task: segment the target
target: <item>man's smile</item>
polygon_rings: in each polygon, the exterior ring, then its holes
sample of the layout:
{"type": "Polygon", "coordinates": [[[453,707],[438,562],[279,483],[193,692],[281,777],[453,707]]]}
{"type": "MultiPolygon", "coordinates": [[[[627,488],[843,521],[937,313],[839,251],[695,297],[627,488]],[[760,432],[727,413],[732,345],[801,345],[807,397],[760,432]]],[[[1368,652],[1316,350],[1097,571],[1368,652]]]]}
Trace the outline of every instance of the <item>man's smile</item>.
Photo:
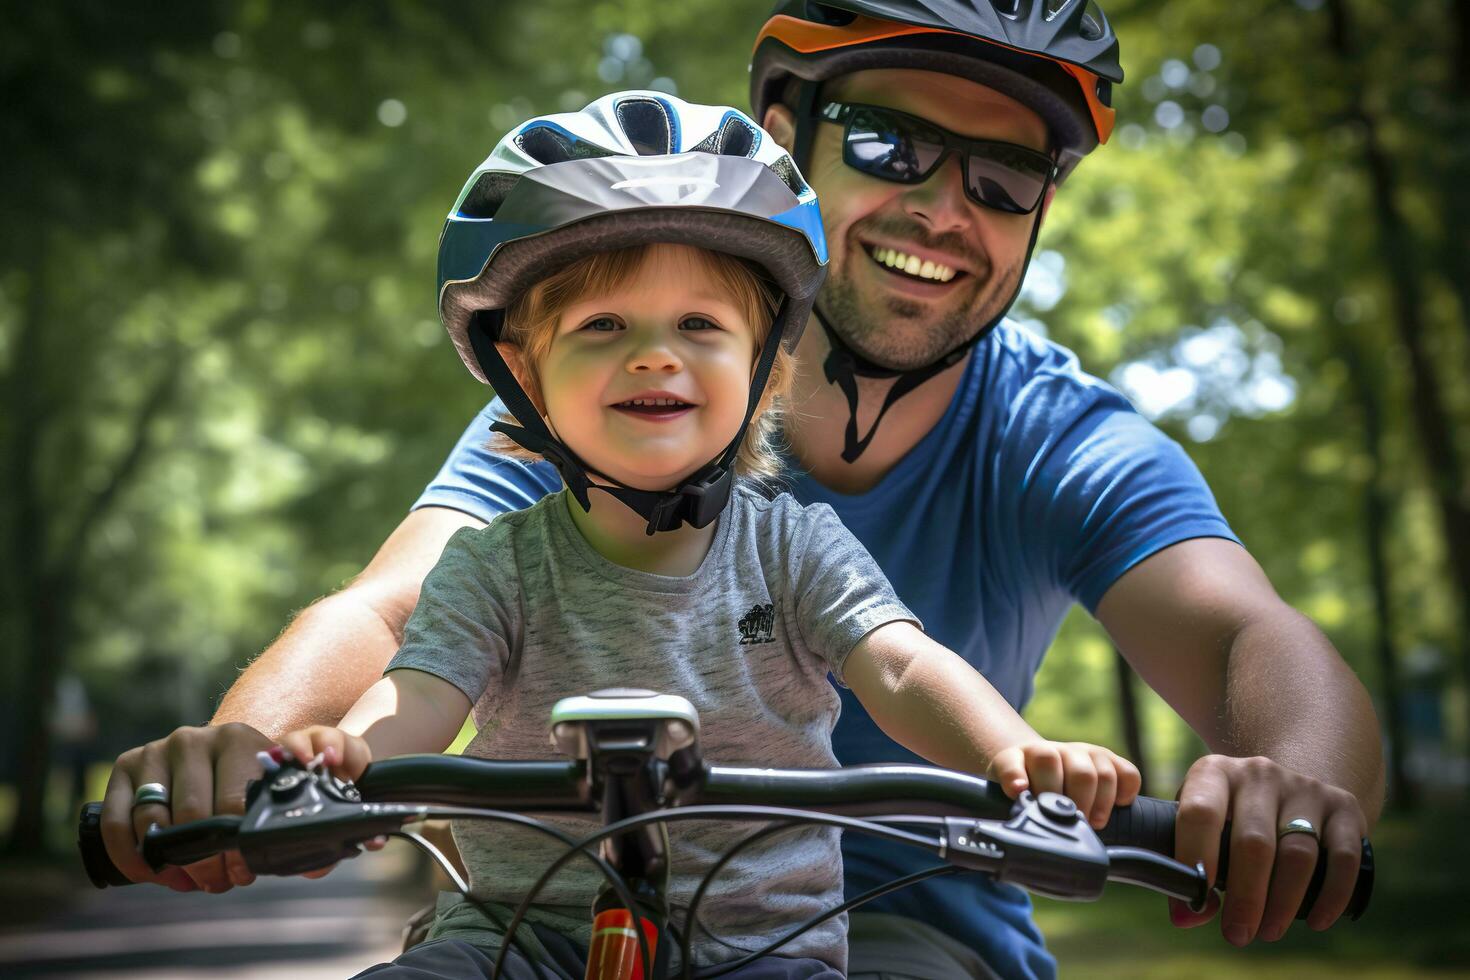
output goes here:
{"type": "Polygon", "coordinates": [[[956,285],[973,276],[969,263],[951,254],[904,242],[882,242],[860,239],[858,244],[889,287],[908,294],[924,296],[947,295],[956,285]]]}
{"type": "Polygon", "coordinates": [[[886,287],[908,295],[935,298],[949,294],[959,285],[968,281],[972,276],[956,259],[910,246],[905,248],[863,242],[861,247],[871,261],[871,267],[878,271],[880,279],[886,287]]]}
{"type": "Polygon", "coordinates": [[[906,243],[888,243],[861,241],[861,246],[873,261],[888,271],[929,282],[947,283],[968,273],[966,263],[950,255],[906,243]]]}

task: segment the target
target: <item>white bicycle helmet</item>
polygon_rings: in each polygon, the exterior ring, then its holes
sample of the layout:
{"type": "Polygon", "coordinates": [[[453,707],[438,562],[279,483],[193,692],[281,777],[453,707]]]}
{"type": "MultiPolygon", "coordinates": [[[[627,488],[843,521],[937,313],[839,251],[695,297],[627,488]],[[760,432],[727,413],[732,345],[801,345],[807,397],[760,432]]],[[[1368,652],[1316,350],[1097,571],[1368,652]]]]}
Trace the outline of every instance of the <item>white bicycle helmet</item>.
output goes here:
{"type": "Polygon", "coordinates": [[[817,200],[786,152],[745,114],[733,108],[692,104],[659,92],[633,91],[604,96],[580,111],[537,117],[510,131],[470,176],[446,222],[439,247],[438,289],[440,316],[466,366],[477,379],[492,385],[521,426],[497,422],[491,427],[552,462],[581,506],[590,510],[589,489],[602,489],[648,519],[648,532],[709,524],[727,504],[733,480],[733,462],[766,384],[778,345],[794,350],[825,272],[827,254],[817,200]],[[645,491],[617,484],[592,484],[586,465],[550,432],[495,347],[509,302],[534,283],[588,255],[655,242],[691,245],[738,256],[761,266],[784,295],[754,372],[744,425],[725,450],[682,486],[668,491],[645,491]]]}

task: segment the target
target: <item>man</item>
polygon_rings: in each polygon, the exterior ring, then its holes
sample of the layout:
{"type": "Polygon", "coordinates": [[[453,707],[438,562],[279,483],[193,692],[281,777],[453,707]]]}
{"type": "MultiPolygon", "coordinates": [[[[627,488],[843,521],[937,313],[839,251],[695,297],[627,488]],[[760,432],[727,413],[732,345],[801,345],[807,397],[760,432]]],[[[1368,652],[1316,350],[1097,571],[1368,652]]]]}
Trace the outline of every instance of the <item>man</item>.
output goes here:
{"type": "MultiPolygon", "coordinates": [[[[1375,717],[1365,692],[1318,629],[1283,603],[1224,521],[1197,471],[1180,450],[1065,352],[1005,322],[1057,184],[1111,131],[1110,84],[1121,79],[1114,36],[1098,8],[1083,1],[975,0],[936,12],[916,0],[785,1],[764,26],[751,66],[754,110],[820,194],[832,262],[812,326],[804,335],[789,436],[798,499],[828,502],[868,548],[934,637],[962,654],[1018,707],[1067,608],[1076,600],[1097,617],[1136,670],[1217,752],[1193,765],[1182,787],[1175,857],[1214,871],[1223,824],[1230,819],[1232,852],[1221,930],[1236,946],[1284,934],[1323,850],[1330,870],[1308,924],[1325,929],[1344,910],[1357,870],[1359,843],[1379,811],[1384,779],[1375,717]]],[[[216,891],[250,880],[238,862],[219,860],[154,877],[130,851],[143,827],[240,809],[239,790],[255,768],[250,753],[292,727],[336,721],[390,659],[424,576],[452,531],[528,505],[558,485],[553,470],[493,458],[482,450],[488,415],[481,414],[412,512],[351,586],[306,610],[229,691],[210,729],[186,729],[121,757],[108,791],[104,829],[114,861],[133,877],[216,891]],[[133,806],[135,787],[155,781],[172,793],[172,803],[133,806]]],[[[972,876],[936,879],[883,900],[852,919],[852,976],[1048,976],[1055,972],[1021,892],[972,876]]],[[[906,759],[848,697],[833,743],[845,763],[906,759]]],[[[844,844],[850,894],[914,869],[916,857],[858,838],[844,844]]],[[[1196,925],[1211,918],[1173,906],[1175,924],[1196,925]]]]}

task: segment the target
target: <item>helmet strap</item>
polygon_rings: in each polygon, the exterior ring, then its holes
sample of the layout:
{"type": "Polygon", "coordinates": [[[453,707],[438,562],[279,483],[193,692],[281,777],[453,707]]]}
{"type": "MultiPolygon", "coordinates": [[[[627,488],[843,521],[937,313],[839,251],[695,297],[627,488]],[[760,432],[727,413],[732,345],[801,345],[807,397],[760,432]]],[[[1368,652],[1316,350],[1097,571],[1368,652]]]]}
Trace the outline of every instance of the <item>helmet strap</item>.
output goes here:
{"type": "Polygon", "coordinates": [[[472,314],[467,332],[477,361],[493,389],[521,425],[517,426],[496,420],[490,427],[491,431],[502,433],[523,448],[541,455],[557,469],[573,496],[585,511],[591,509],[587,491],[593,485],[588,478],[586,465],[552,434],[542,419],[541,414],[523,389],[491,338],[491,329],[497,332],[504,315],[501,310],[485,310],[472,314]],[[493,328],[484,321],[492,317],[493,328]]]}
{"type": "Polygon", "coordinates": [[[816,104],[820,89],[820,83],[803,79],[798,86],[797,104],[795,108],[793,144],[791,156],[798,169],[805,173],[810,162],[811,149],[814,138],[817,120],[816,104]]]}
{"type": "MultiPolygon", "coordinates": [[[[848,404],[849,414],[841,457],[846,463],[854,463],[867,449],[887,411],[902,397],[958,362],[1005,317],[1019,295],[1038,237],[1041,220],[1041,205],[1038,204],[1022,268],[1023,273],[1011,295],[998,314],[972,336],[931,363],[909,370],[891,369],[875,363],[853,350],[840,336],[817,306],[813,305],[813,313],[828,338],[830,349],[823,365],[826,380],[841,390],[848,404]],[[859,436],[857,419],[860,396],[857,380],[858,376],[872,378],[896,378],[866,435],[859,436]]],[[[1043,198],[1051,183],[1048,177],[1048,186],[1043,188],[1043,198]]]]}
{"type": "Polygon", "coordinates": [[[524,448],[542,456],[555,467],[574,498],[585,511],[592,510],[588,490],[597,489],[607,493],[647,520],[646,534],[673,530],[686,523],[700,529],[715,520],[728,504],[734,483],[734,462],[763,394],[789,318],[789,298],[784,298],[772,325],[753,374],[747,408],[741,428],[719,456],[673,490],[653,491],[634,488],[592,470],[572,450],[552,434],[491,339],[484,317],[503,317],[503,311],[482,311],[471,319],[467,331],[477,360],[496,393],[521,425],[497,421],[489,427],[524,448]],[[608,483],[593,483],[588,474],[594,474],[608,483]]]}

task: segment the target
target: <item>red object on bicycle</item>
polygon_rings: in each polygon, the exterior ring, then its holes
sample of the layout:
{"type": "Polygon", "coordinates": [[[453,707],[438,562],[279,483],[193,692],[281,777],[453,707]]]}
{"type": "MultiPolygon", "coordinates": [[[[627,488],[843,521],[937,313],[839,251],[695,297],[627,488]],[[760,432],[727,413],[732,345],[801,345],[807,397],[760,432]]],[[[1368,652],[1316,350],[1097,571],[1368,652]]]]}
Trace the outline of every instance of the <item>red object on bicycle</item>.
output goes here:
{"type": "MultiPolygon", "coordinates": [[[[594,918],[591,942],[587,961],[586,980],[644,980],[637,933],[633,930],[631,913],[625,908],[613,908],[598,913],[594,918]]],[[[639,921],[647,943],[650,958],[655,958],[659,931],[656,925],[647,918],[640,917],[639,921]]]]}

